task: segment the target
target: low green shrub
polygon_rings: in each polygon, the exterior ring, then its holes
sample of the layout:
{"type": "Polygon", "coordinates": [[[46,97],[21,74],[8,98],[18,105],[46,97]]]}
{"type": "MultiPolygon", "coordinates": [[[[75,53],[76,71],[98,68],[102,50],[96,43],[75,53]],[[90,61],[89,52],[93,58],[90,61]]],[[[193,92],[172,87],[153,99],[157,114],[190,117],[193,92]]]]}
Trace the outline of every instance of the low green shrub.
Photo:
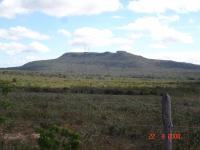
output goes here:
{"type": "Polygon", "coordinates": [[[7,96],[9,92],[11,92],[14,87],[11,83],[4,81],[0,81],[0,93],[5,96],[7,96]]]}
{"type": "Polygon", "coordinates": [[[8,119],[2,116],[0,116],[0,125],[5,123],[7,120],[8,119]]]}
{"type": "Polygon", "coordinates": [[[40,137],[38,140],[38,144],[41,150],[77,150],[79,149],[80,139],[79,135],[69,130],[70,129],[63,128],[56,126],[51,126],[53,127],[45,128],[41,128],[37,129],[37,131],[40,135],[40,137]]]}

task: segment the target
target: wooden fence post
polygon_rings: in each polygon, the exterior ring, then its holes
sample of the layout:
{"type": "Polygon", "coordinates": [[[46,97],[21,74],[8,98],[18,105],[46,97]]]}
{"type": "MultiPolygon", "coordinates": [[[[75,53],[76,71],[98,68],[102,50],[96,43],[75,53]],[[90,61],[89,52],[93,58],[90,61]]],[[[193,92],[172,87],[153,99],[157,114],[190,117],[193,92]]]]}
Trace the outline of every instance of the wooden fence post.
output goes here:
{"type": "Polygon", "coordinates": [[[162,117],[164,133],[165,136],[163,137],[165,137],[164,142],[164,149],[167,150],[172,150],[172,127],[173,127],[171,115],[171,99],[169,95],[170,94],[165,93],[167,94],[163,94],[162,97],[162,117]]]}

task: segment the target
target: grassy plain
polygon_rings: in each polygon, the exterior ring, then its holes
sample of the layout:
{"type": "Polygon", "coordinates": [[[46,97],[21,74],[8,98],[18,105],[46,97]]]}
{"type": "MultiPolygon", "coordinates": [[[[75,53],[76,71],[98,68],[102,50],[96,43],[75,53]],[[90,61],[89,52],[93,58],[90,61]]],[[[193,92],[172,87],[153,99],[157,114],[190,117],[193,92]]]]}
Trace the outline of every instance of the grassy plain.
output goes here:
{"type": "MultiPolygon", "coordinates": [[[[149,79],[116,77],[82,76],[69,76],[61,75],[39,74],[8,72],[0,72],[0,83],[8,82],[14,86],[13,92],[9,93],[6,98],[13,105],[7,110],[1,110],[0,114],[8,119],[5,123],[0,125],[0,132],[2,144],[6,150],[17,149],[21,150],[38,149],[36,134],[35,129],[42,126],[46,126],[56,124],[60,126],[68,128],[78,133],[81,138],[81,142],[80,149],[85,150],[158,150],[162,149],[162,141],[160,137],[162,132],[161,109],[161,93],[167,92],[171,95],[172,101],[172,112],[174,128],[174,132],[181,133],[181,140],[175,140],[173,145],[176,150],[197,150],[200,146],[200,81],[191,79],[186,80],[164,79],[149,79]],[[156,134],[156,139],[152,141],[148,139],[148,135],[151,131],[156,134]]],[[[1,100],[5,99],[4,95],[0,97],[1,100]]]]}

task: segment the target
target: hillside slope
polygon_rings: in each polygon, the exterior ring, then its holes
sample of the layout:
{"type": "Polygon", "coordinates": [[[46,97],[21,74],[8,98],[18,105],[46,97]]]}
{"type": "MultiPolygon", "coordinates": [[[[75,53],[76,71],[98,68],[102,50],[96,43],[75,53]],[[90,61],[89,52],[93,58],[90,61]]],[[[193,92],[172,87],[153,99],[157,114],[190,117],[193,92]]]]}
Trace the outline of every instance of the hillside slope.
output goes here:
{"type": "Polygon", "coordinates": [[[20,67],[10,68],[8,69],[15,70],[33,71],[44,72],[57,73],[72,74],[103,75],[126,76],[151,76],[155,77],[164,76],[173,76],[184,73],[200,73],[200,66],[192,64],[161,60],[156,60],[144,58],[144,57],[131,54],[124,51],[118,51],[115,53],[108,52],[100,53],[87,52],[81,53],[67,53],[56,59],[48,60],[36,61],[28,63],[20,67]]]}

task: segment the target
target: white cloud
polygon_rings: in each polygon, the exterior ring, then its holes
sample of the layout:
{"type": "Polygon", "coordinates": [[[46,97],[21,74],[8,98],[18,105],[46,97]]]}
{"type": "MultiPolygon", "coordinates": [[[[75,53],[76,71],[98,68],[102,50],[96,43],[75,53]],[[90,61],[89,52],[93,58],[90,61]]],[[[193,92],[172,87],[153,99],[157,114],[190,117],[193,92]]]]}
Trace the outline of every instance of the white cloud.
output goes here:
{"type": "Polygon", "coordinates": [[[163,13],[167,11],[173,11],[179,13],[197,12],[200,11],[200,1],[198,0],[133,0],[131,1],[130,1],[128,6],[129,10],[131,10],[135,12],[144,13],[163,13]]]}
{"type": "Polygon", "coordinates": [[[3,43],[0,42],[0,51],[1,51],[9,55],[14,55],[19,53],[28,52],[46,52],[50,50],[44,45],[38,42],[33,42],[29,44],[27,44],[27,45],[15,42],[3,43]]]}
{"type": "Polygon", "coordinates": [[[25,14],[33,12],[42,12],[48,15],[57,17],[72,16],[89,15],[93,15],[100,14],[104,12],[112,12],[118,10],[122,5],[119,0],[55,0],[26,0],[3,0],[0,4],[0,16],[8,18],[16,17],[14,16],[21,14],[25,14]]]}
{"type": "Polygon", "coordinates": [[[158,49],[162,49],[167,47],[166,46],[164,43],[154,43],[150,44],[150,47],[158,49]]]}
{"type": "Polygon", "coordinates": [[[44,56],[37,55],[33,54],[35,55],[28,55],[24,56],[22,61],[19,63],[22,64],[32,61],[43,60],[51,59],[47,57],[43,55],[44,56]]]}
{"type": "Polygon", "coordinates": [[[192,18],[191,18],[187,21],[191,24],[194,24],[195,22],[196,21],[192,18]]]}
{"type": "Polygon", "coordinates": [[[115,37],[117,36],[113,35],[112,31],[107,29],[100,29],[88,27],[84,27],[82,28],[76,29],[73,34],[73,37],[70,43],[73,46],[81,46],[85,48],[86,49],[94,48],[98,47],[113,46],[115,45],[120,46],[126,45],[130,46],[133,42],[133,39],[129,38],[119,37],[115,37]]]}
{"type": "Polygon", "coordinates": [[[20,66],[26,63],[33,61],[42,60],[44,60],[51,59],[45,55],[39,56],[41,55],[29,53],[24,53],[23,55],[19,54],[21,55],[9,55],[7,59],[10,61],[4,61],[0,63],[0,67],[11,67],[20,66]]]}
{"type": "Polygon", "coordinates": [[[114,37],[111,39],[112,43],[113,44],[118,45],[122,47],[130,47],[133,43],[135,39],[128,38],[118,37],[114,37]]]}
{"type": "Polygon", "coordinates": [[[19,43],[13,42],[9,43],[0,43],[0,51],[4,52],[10,55],[12,55],[17,53],[21,53],[21,52],[26,50],[27,47],[24,45],[19,43]]]}
{"type": "Polygon", "coordinates": [[[49,50],[49,48],[42,44],[38,42],[33,42],[29,44],[28,48],[33,51],[42,52],[48,52],[49,50]]]}
{"type": "Polygon", "coordinates": [[[200,53],[197,49],[196,52],[192,51],[193,52],[189,51],[173,52],[157,52],[146,54],[145,53],[145,57],[151,58],[154,59],[171,60],[172,60],[180,62],[187,62],[196,64],[200,64],[200,53]]]}
{"type": "Polygon", "coordinates": [[[102,30],[94,28],[87,27],[83,27],[83,28],[76,29],[73,34],[74,38],[72,39],[71,44],[75,46],[87,46],[92,47],[107,46],[111,44],[111,40],[110,40],[113,36],[112,32],[110,30],[106,29],[102,29],[102,30]]]}
{"type": "Polygon", "coordinates": [[[180,17],[178,15],[168,16],[161,15],[157,15],[157,17],[160,21],[161,22],[167,24],[173,23],[174,22],[179,21],[180,17]]]}
{"type": "Polygon", "coordinates": [[[124,19],[124,16],[114,15],[116,16],[112,16],[113,19],[124,19]]]}
{"type": "Polygon", "coordinates": [[[128,33],[130,34],[130,38],[134,40],[139,39],[145,36],[144,33],[140,33],[132,31],[134,32],[132,33],[128,33]]]}
{"type": "Polygon", "coordinates": [[[83,48],[74,48],[69,50],[71,51],[69,52],[85,52],[87,51],[83,48]]]}
{"type": "Polygon", "coordinates": [[[68,30],[64,29],[59,29],[58,32],[59,33],[65,36],[70,37],[71,35],[71,34],[68,30]]]}
{"type": "Polygon", "coordinates": [[[0,17],[11,18],[18,14],[26,14],[30,11],[28,9],[23,7],[21,3],[21,0],[2,0],[0,3],[0,17]]]}
{"type": "Polygon", "coordinates": [[[176,42],[180,43],[191,44],[193,41],[192,36],[188,33],[182,32],[177,30],[170,26],[170,22],[171,23],[174,21],[178,20],[178,18],[179,17],[175,16],[171,18],[169,17],[159,16],[157,17],[142,17],[129,24],[119,28],[124,30],[131,31],[134,33],[140,33],[147,36],[148,37],[153,38],[151,39],[155,41],[154,42],[166,44],[176,42]]]}
{"type": "Polygon", "coordinates": [[[19,26],[15,26],[17,27],[12,27],[8,29],[4,29],[0,28],[0,39],[11,40],[15,40],[13,41],[19,40],[25,38],[36,40],[46,40],[50,38],[49,36],[42,34],[38,32],[32,30],[25,27],[19,26]]]}

